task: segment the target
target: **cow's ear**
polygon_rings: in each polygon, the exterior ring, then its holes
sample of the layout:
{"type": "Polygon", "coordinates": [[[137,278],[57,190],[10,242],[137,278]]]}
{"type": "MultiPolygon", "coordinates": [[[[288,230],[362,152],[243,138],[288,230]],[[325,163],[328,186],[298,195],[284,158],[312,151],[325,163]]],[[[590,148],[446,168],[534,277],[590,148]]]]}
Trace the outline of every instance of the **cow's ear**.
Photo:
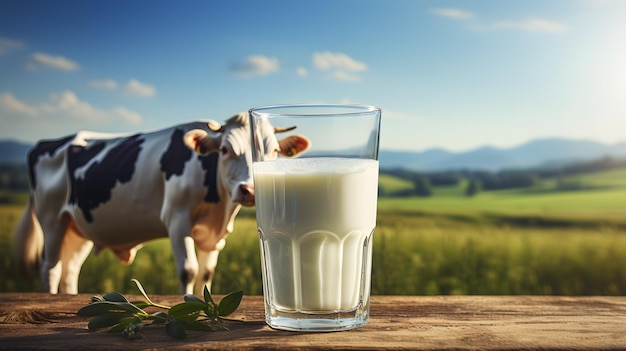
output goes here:
{"type": "Polygon", "coordinates": [[[278,141],[280,150],[280,155],[291,157],[295,157],[303,153],[310,147],[311,143],[309,139],[301,135],[292,135],[278,141]]]}
{"type": "Polygon", "coordinates": [[[211,136],[204,130],[199,129],[195,129],[186,133],[184,137],[184,141],[185,145],[196,152],[201,155],[206,155],[211,152],[215,151],[219,148],[220,138],[211,136]]]}

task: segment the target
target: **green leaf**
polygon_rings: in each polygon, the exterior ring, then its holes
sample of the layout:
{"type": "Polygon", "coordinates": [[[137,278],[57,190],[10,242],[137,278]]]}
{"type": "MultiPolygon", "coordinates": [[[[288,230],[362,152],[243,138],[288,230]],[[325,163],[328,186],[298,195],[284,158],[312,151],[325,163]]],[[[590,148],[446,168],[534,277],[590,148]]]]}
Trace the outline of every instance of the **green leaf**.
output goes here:
{"type": "Polygon", "coordinates": [[[129,302],[124,296],[117,292],[110,292],[104,295],[103,296],[104,300],[112,302],[129,302]]]}
{"type": "Polygon", "coordinates": [[[132,324],[142,324],[141,320],[139,318],[130,316],[132,317],[122,318],[118,324],[112,327],[109,331],[110,332],[120,332],[124,331],[125,328],[132,324]]]}
{"type": "Polygon", "coordinates": [[[168,317],[168,315],[164,312],[161,311],[153,313],[146,317],[146,319],[154,321],[156,323],[163,323],[167,321],[168,317]]]}
{"type": "Polygon", "coordinates": [[[180,321],[193,321],[197,320],[200,315],[201,311],[198,311],[187,314],[182,314],[174,316],[171,317],[174,318],[175,318],[179,320],[180,321]]]}
{"type": "Polygon", "coordinates": [[[184,297],[184,301],[193,302],[197,302],[205,304],[205,301],[202,300],[194,295],[190,294],[185,294],[184,297]]]}
{"type": "Polygon", "coordinates": [[[110,327],[119,323],[122,319],[130,317],[129,313],[121,312],[112,312],[93,317],[88,323],[88,327],[90,330],[94,330],[102,328],[110,327]]]}
{"type": "Polygon", "coordinates": [[[167,333],[172,337],[176,339],[182,339],[186,338],[186,332],[183,326],[175,319],[170,319],[165,325],[167,333]]]}
{"type": "Polygon", "coordinates": [[[110,312],[127,312],[145,314],[143,310],[130,303],[126,302],[121,302],[102,301],[89,304],[80,309],[77,313],[79,316],[90,317],[110,312]]]}
{"type": "Polygon", "coordinates": [[[243,291],[239,291],[237,292],[233,292],[223,297],[218,306],[219,316],[227,316],[233,313],[239,306],[243,296],[243,291]]]}
{"type": "Polygon", "coordinates": [[[170,308],[168,315],[175,318],[193,313],[204,310],[206,306],[204,302],[187,301],[176,305],[170,308]]]}
{"type": "Polygon", "coordinates": [[[204,297],[207,308],[205,309],[205,313],[210,317],[218,317],[219,315],[217,305],[213,299],[209,291],[207,286],[205,284],[204,291],[204,297]]]}
{"type": "Polygon", "coordinates": [[[204,291],[204,299],[208,306],[209,302],[210,303],[213,305],[215,305],[215,303],[211,295],[207,286],[205,284],[204,291]]]}

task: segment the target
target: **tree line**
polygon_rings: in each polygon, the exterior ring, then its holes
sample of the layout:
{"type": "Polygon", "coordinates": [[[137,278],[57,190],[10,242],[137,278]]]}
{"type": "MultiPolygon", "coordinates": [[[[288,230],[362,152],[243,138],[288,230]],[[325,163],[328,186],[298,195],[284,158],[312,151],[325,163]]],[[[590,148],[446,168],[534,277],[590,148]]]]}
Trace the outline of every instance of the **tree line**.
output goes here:
{"type": "Polygon", "coordinates": [[[472,196],[482,191],[510,189],[531,187],[537,185],[542,179],[551,178],[558,178],[557,190],[579,190],[583,185],[570,181],[562,180],[563,177],[587,173],[603,171],[626,167],[626,159],[606,157],[596,160],[574,163],[556,167],[549,167],[529,169],[493,171],[473,170],[469,169],[434,172],[417,172],[401,168],[380,170],[382,174],[386,174],[412,182],[414,187],[402,189],[391,193],[379,193],[383,196],[406,197],[410,196],[427,197],[432,196],[434,187],[455,187],[465,183],[465,195],[472,196]]]}
{"type": "Polygon", "coordinates": [[[8,163],[0,164],[0,190],[21,191],[25,191],[29,189],[28,181],[27,168],[25,164],[8,163]]]}

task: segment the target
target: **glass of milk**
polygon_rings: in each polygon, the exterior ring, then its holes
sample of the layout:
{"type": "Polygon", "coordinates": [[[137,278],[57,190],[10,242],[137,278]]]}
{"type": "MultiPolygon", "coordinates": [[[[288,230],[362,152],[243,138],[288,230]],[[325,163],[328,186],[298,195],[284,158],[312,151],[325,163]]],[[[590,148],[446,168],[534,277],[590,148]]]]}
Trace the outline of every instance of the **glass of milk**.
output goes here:
{"type": "Polygon", "coordinates": [[[278,105],[253,108],[249,111],[251,127],[254,186],[257,224],[260,243],[266,321],[270,327],[283,330],[302,331],[335,331],[353,329],[366,324],[369,318],[373,232],[376,224],[378,181],[378,158],[381,111],[378,107],[359,105],[278,105]]]}

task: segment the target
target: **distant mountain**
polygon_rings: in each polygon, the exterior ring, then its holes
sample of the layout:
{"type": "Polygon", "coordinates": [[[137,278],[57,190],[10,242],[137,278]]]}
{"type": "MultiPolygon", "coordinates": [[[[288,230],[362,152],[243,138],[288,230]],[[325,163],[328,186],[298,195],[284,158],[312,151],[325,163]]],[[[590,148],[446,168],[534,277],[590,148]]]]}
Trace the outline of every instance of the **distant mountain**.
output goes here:
{"type": "Polygon", "coordinates": [[[27,154],[32,145],[14,141],[2,140],[4,141],[0,141],[0,163],[26,163],[27,154]]]}
{"type": "Polygon", "coordinates": [[[584,140],[554,139],[538,139],[516,147],[503,149],[491,147],[483,147],[465,152],[451,152],[440,149],[433,149],[420,152],[413,152],[381,150],[380,155],[380,169],[402,168],[420,171],[437,171],[461,169],[484,170],[495,171],[505,169],[519,169],[560,165],[581,161],[587,161],[609,156],[619,158],[626,158],[626,142],[610,145],[584,140]]]}
{"type": "MultiPolygon", "coordinates": [[[[609,156],[619,158],[626,158],[626,142],[609,145],[591,141],[552,138],[554,139],[538,139],[513,148],[505,148],[483,147],[463,152],[451,152],[440,148],[432,149],[421,152],[380,150],[380,169],[402,168],[419,171],[437,171],[463,169],[495,171],[505,169],[519,169],[557,165],[562,165],[579,161],[587,161],[609,156]]],[[[0,163],[22,163],[26,161],[28,150],[33,145],[12,141],[0,141],[0,163]]]]}

